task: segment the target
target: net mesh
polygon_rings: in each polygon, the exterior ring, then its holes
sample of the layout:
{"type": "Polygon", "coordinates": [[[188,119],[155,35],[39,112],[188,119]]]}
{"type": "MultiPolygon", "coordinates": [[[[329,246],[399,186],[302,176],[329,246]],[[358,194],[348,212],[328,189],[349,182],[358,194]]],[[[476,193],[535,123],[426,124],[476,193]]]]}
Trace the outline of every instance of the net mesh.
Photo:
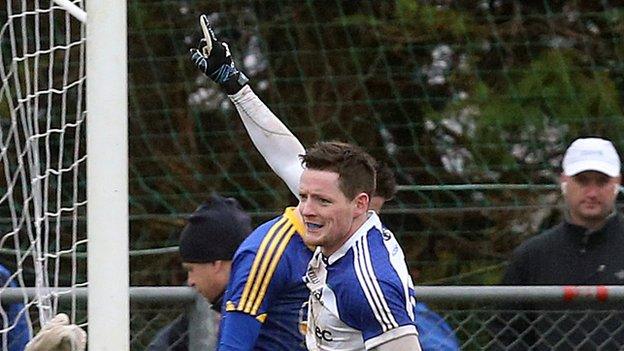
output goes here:
{"type": "Polygon", "coordinates": [[[37,287],[36,296],[30,300],[25,292],[22,301],[16,304],[2,304],[2,336],[5,350],[7,343],[21,338],[16,336],[5,337],[13,333],[31,333],[30,313],[36,313],[33,321],[47,322],[58,310],[68,313],[75,322],[78,310],[75,299],[69,299],[68,305],[59,307],[58,295],[71,294],[71,290],[51,292],[48,288],[86,286],[86,272],[84,256],[86,245],[84,216],[86,208],[85,179],[86,158],[84,140],[84,26],[50,1],[20,1],[8,0],[0,11],[0,46],[2,50],[0,73],[2,84],[0,91],[0,164],[1,174],[0,215],[1,219],[0,262],[3,268],[0,293],[8,287],[37,287]]]}

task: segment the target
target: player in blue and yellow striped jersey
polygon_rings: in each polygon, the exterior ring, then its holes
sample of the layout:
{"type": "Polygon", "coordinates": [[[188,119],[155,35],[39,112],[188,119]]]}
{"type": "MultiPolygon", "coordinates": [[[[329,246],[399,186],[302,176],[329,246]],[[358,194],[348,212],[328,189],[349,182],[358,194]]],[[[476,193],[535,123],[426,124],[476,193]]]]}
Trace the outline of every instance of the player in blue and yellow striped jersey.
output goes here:
{"type": "Polygon", "coordinates": [[[222,321],[219,350],[305,350],[302,334],[299,329],[299,312],[304,302],[308,300],[309,292],[302,280],[313,252],[302,242],[303,224],[294,207],[288,207],[282,215],[259,226],[241,245],[235,254],[229,283],[224,297],[225,307],[222,321]]]}
{"type": "MultiPolygon", "coordinates": [[[[278,351],[305,350],[304,338],[299,325],[301,308],[309,298],[309,291],[302,280],[313,251],[303,243],[302,236],[304,229],[302,220],[296,208],[287,208],[282,215],[256,228],[240,246],[234,255],[230,278],[224,297],[218,351],[243,350],[265,350],[278,351]]],[[[231,59],[227,45],[217,41],[206,17],[202,15],[199,20],[204,36],[199,50],[191,50],[191,58],[198,68],[230,94],[239,90],[247,81],[246,77],[236,69],[231,59]]],[[[291,150],[295,156],[305,151],[300,144],[291,150]]]]}

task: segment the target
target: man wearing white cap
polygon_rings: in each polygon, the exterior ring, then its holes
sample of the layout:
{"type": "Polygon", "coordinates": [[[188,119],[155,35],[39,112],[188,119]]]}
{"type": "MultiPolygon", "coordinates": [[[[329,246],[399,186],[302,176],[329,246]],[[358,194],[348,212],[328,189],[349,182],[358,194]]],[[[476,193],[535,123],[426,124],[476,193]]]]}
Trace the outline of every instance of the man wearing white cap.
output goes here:
{"type": "MultiPolygon", "coordinates": [[[[565,152],[560,179],[561,190],[566,206],[565,218],[560,224],[524,242],[515,250],[502,282],[507,285],[624,285],[624,217],[615,209],[615,201],[620,188],[620,159],[612,143],[602,138],[581,138],[574,141],[565,152]]],[[[523,350],[594,349],[599,345],[608,349],[620,349],[624,342],[624,334],[620,330],[623,316],[597,312],[588,318],[585,314],[572,314],[549,312],[538,318],[517,318],[523,325],[516,323],[497,335],[496,342],[506,350],[523,350]]],[[[561,305],[549,304],[515,306],[521,309],[574,309],[595,308],[588,305],[561,305]]]]}
{"type": "Polygon", "coordinates": [[[561,188],[568,209],[569,221],[574,224],[593,230],[600,229],[615,212],[615,200],[620,187],[620,160],[614,146],[610,141],[598,138],[582,138],[574,141],[567,150],[564,156],[562,164],[563,172],[561,176],[561,188]]]}

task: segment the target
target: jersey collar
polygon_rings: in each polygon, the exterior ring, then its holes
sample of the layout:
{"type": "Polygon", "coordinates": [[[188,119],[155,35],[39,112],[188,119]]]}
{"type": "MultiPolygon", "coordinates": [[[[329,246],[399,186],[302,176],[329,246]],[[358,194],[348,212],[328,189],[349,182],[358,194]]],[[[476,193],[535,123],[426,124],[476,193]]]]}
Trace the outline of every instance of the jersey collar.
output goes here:
{"type": "MultiPolygon", "coordinates": [[[[284,217],[288,218],[295,228],[296,232],[303,238],[305,235],[305,227],[303,221],[297,211],[297,207],[287,207],[284,212],[284,217]]],[[[307,245],[304,240],[304,243],[309,250],[314,252],[316,247],[307,245]]]]}
{"type": "Polygon", "coordinates": [[[284,212],[284,216],[288,218],[293,224],[296,230],[300,235],[304,235],[305,231],[305,228],[300,216],[299,217],[295,211],[296,211],[296,207],[287,207],[284,212]]]}

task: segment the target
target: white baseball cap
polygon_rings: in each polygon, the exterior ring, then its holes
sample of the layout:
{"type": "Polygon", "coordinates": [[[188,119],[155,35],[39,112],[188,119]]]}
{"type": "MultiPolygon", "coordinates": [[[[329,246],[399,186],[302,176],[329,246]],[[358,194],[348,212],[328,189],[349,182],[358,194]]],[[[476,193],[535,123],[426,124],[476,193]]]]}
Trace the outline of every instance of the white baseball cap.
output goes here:
{"type": "Polygon", "coordinates": [[[597,171],[605,174],[611,177],[616,177],[620,175],[620,170],[621,166],[620,159],[615,148],[611,142],[607,140],[599,138],[579,138],[572,143],[568,148],[565,153],[562,164],[563,172],[566,176],[572,176],[585,171],[597,171]]]}

